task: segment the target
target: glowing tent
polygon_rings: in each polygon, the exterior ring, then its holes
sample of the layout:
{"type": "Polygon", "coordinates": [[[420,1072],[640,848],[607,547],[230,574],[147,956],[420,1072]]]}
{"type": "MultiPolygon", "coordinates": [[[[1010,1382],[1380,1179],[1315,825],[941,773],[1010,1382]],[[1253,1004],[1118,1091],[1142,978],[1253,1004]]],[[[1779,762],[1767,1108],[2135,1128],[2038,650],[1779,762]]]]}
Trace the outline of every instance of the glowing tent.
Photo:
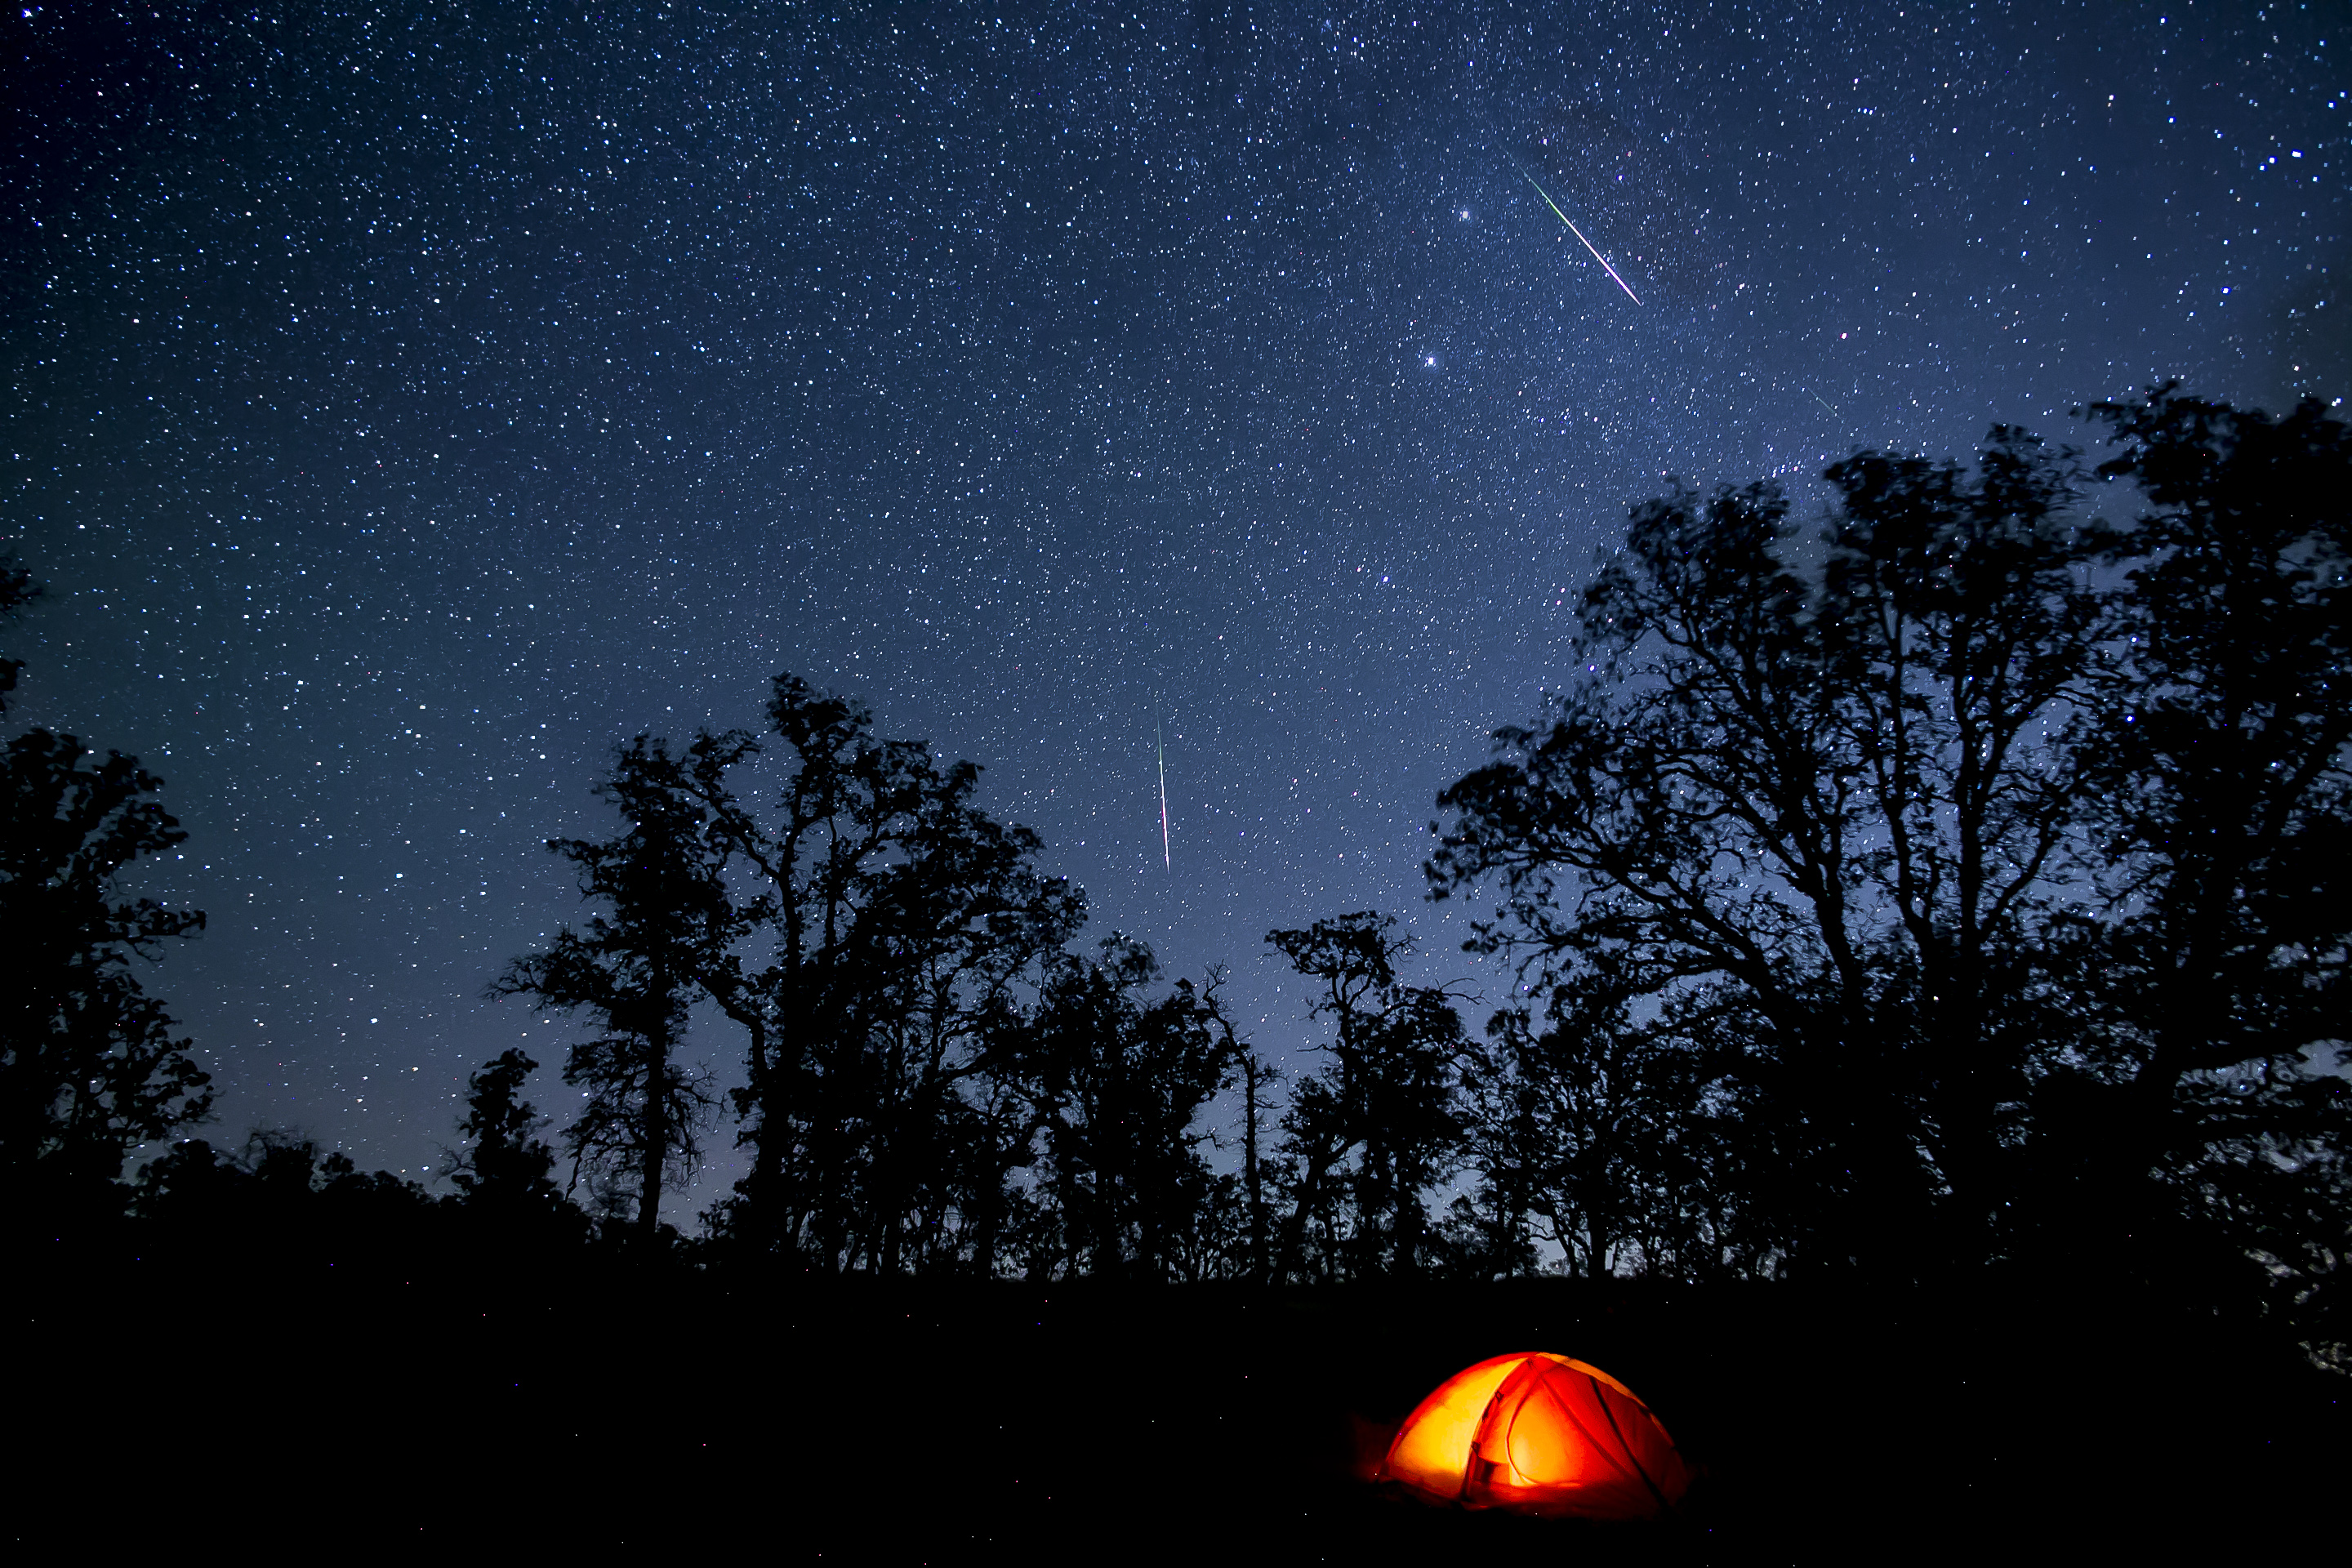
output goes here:
{"type": "Polygon", "coordinates": [[[1654,1519],[1684,1496],[1691,1477],[1669,1435],[1641,1400],[1606,1373],[1578,1361],[1548,1352],[1517,1352],[1481,1362],[1449,1378],[1418,1405],[1399,1429],[1377,1474],[1428,1500],[1469,1508],[1494,1508],[1542,1516],[1626,1521],[1654,1519]]]}

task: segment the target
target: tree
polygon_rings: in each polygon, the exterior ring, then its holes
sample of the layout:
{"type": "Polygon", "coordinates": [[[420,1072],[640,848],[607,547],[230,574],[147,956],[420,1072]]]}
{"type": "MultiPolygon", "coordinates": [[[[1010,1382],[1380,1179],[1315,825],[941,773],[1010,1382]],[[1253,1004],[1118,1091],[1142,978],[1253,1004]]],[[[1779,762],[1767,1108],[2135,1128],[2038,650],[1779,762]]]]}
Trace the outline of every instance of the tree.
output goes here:
{"type": "Polygon", "coordinates": [[[680,1058],[689,1005],[700,978],[719,971],[744,930],[742,915],[727,898],[723,874],[736,831],[709,804],[723,792],[723,774],[754,749],[747,736],[701,735],[676,756],[662,742],[642,734],[622,748],[598,795],[621,811],[629,831],[607,841],[551,840],[549,848],[579,866],[583,895],[604,905],[581,932],[564,927],[546,952],[519,957],[488,990],[491,996],[528,995],[557,1012],[586,1011],[603,1026],[600,1035],[571,1048],[563,1080],[587,1090],[579,1117],[563,1133],[577,1182],[585,1174],[601,1209],[615,1215],[634,1201],[633,1234],[641,1244],[656,1238],[665,1184],[688,1178],[700,1159],[700,1137],[717,1103],[698,1072],[680,1058]]]}
{"type": "Polygon", "coordinates": [[[463,1147],[450,1158],[449,1177],[464,1205],[488,1214],[517,1218],[555,1212],[563,1197],[552,1176],[558,1154],[540,1135],[550,1121],[520,1096],[524,1083],[540,1064],[520,1048],[509,1048],[467,1078],[467,1114],[457,1122],[463,1147]]]}
{"type": "MultiPolygon", "coordinates": [[[[0,618],[14,614],[38,597],[40,591],[28,570],[16,565],[12,558],[0,563],[0,618]]],[[[8,698],[17,687],[25,661],[19,659],[0,658],[0,716],[5,716],[8,698]]]]}
{"type": "Polygon", "coordinates": [[[1551,699],[1542,724],[1498,731],[1498,759],[1440,796],[1455,819],[1429,867],[1435,897],[1491,885],[1503,900],[1476,942],[1524,962],[1597,961],[1619,967],[1655,996],[1729,986],[1762,1033],[1748,1068],[1809,1131],[1791,1147],[1778,1198],[1801,1258],[1915,1266],[1894,1253],[1981,1258],[2009,1192],[2006,1156],[2041,1043],[2021,1026],[2035,954],[2028,937],[2063,887],[2075,825],[2066,727],[2084,689],[2095,599],[2079,580],[2091,546],[2066,517],[2074,463],[2016,431],[1996,427],[1974,469],[1865,453],[1828,470],[1834,499],[1817,570],[1796,565],[1786,500],[1775,486],[1672,495],[1635,509],[1625,550],[1583,595],[1573,658],[1586,673],[1551,699]]]}
{"type": "Polygon", "coordinates": [[[130,864],[181,843],[186,836],[154,799],[162,782],[120,752],[89,766],[90,752],[72,737],[37,728],[9,741],[0,770],[0,945],[8,975],[0,1001],[0,1167],[19,1201],[37,1213],[121,1206],[118,1177],[132,1151],[207,1114],[210,1084],[163,1006],[142,989],[132,962],[155,958],[166,942],[203,929],[202,912],[119,895],[115,879],[130,864]]]}
{"type": "Polygon", "coordinates": [[[2089,411],[2121,448],[2098,475],[2135,485],[2145,506],[2128,525],[2078,522],[2074,458],[1997,428],[1973,470],[1866,452],[1827,470],[1834,500],[1809,565],[1771,487],[1671,497],[1635,510],[1627,549],[1584,595],[1574,680],[1537,727],[1501,732],[1498,759],[1441,797],[1456,817],[1430,868],[1439,897],[1491,886],[1503,899],[1477,942],[1526,965],[1622,971],[1657,1010],[1642,1029],[1739,1038],[1710,1089],[1740,1106],[1740,1254],[1917,1272],[2032,1250],[2078,1259],[2086,1225],[2175,1283],[2226,1276],[2233,1255],[2304,1303],[2330,1300],[2346,1245],[2346,1096],[2316,1069],[2343,1042],[2352,721],[2344,574],[2352,521],[2352,437],[2315,403],[2279,421],[2163,388],[2089,411]]]}
{"type": "MultiPolygon", "coordinates": [[[[2313,400],[2280,419],[2183,395],[2168,384],[2137,401],[2093,407],[2122,449],[2099,474],[2135,485],[2145,505],[2133,525],[2099,537],[2101,558],[2128,573],[2103,628],[2107,649],[2092,698],[2082,782],[2099,833],[2102,918],[2085,973],[2101,976],[2101,1042],[2081,1058],[2084,1070],[2122,1090],[2085,1121],[2113,1162],[2093,1195],[2124,1230],[2147,1230],[2156,1201],[2247,1214],[2266,1173],[2285,1188],[2341,1192],[2345,1182],[2316,1168],[2346,1158],[2342,1115],[2314,1118],[2341,1085],[2311,1074],[2344,1046],[2347,953],[2352,953],[2352,431],[2313,400]]],[[[2341,1207],[2323,1248],[2347,1250],[2341,1207]]]]}
{"type": "Polygon", "coordinates": [[[1103,940],[1097,960],[1066,954],[1056,961],[1035,1017],[999,1071],[1017,1075],[1033,1100],[1044,1143],[1043,1184],[1061,1219],[1070,1270],[1099,1278],[1169,1279],[1191,1270],[1183,1257],[1218,1184],[1199,1152],[1209,1134],[1197,1125],[1202,1111],[1229,1083],[1234,1059],[1210,1028],[1211,1015],[1188,981],[1154,1002],[1141,994],[1158,973],[1158,963],[1146,945],[1115,934],[1103,940]]]}
{"type": "Polygon", "coordinates": [[[767,963],[750,971],[732,954],[705,982],[716,1003],[750,1036],[747,1083],[734,1094],[754,1163],[727,1218],[731,1231],[756,1249],[819,1250],[837,1258],[849,1229],[842,1204],[855,1178],[845,1138],[851,1106],[835,1117],[827,1102],[841,1076],[828,1069],[857,1033],[857,1018],[872,1010],[846,958],[860,939],[857,926],[915,797],[921,760],[906,745],[876,739],[869,712],[851,701],[817,691],[796,676],[781,675],[767,707],[771,729],[782,742],[780,820],[771,831],[739,815],[735,846],[767,885],[746,914],[774,932],[773,953],[767,963]],[[827,1175],[809,1182],[812,1166],[827,1175]]]}
{"type": "Polygon", "coordinates": [[[362,1173],[347,1152],[321,1149],[316,1140],[293,1130],[263,1128],[250,1132],[238,1152],[225,1155],[202,1140],[184,1140],[142,1168],[137,1178],[137,1210],[153,1227],[149,1239],[215,1267],[233,1259],[238,1267],[283,1266],[288,1258],[338,1258],[344,1263],[405,1271],[435,1249],[439,1208],[419,1185],[389,1172],[362,1173]]]}
{"type": "Polygon", "coordinates": [[[1323,1273],[1410,1273],[1418,1269],[1428,1223],[1423,1194],[1448,1170],[1461,1131],[1456,1097],[1463,1028],[1444,990],[1403,985],[1395,976],[1393,961],[1410,949],[1410,939],[1394,933],[1394,920],[1368,910],[1266,935],[1297,972],[1320,984],[1309,1016],[1333,1021],[1325,1070],[1298,1085],[1283,1122],[1285,1156],[1292,1163],[1292,1204],[1280,1252],[1279,1271],[1291,1278],[1304,1270],[1309,1241],[1319,1241],[1323,1273]]]}
{"type": "Polygon", "coordinates": [[[755,1159],[727,1224],[755,1250],[792,1252],[833,1269],[950,1266],[974,1247],[991,1253],[1009,1200],[1003,1179],[1025,1160],[1028,1135],[981,1079],[990,1044],[1020,1018],[1044,983],[1047,962],[1084,920],[1083,894],[1036,868],[1036,835],[996,821],[975,805],[980,770],[969,762],[941,766],[920,742],[879,739],[866,709],[781,675],[768,710],[783,780],[773,826],[712,807],[732,824],[730,846],[763,885],[741,912],[771,939],[765,963],[754,968],[735,955],[709,971],[706,989],[751,1037],[748,1083],[736,1096],[755,1159]]]}
{"type": "Polygon", "coordinates": [[[1244,1095],[1242,1131],[1244,1163],[1242,1176],[1245,1229],[1245,1251],[1242,1262],[1244,1277],[1256,1284],[1268,1281],[1273,1261],[1271,1212],[1267,1199],[1268,1172],[1262,1152],[1270,1093],[1282,1078],[1278,1068],[1260,1056],[1253,1043],[1241,1037],[1219,994],[1226,979],[1223,966],[1211,967],[1199,1002],[1204,1017],[1215,1032],[1231,1071],[1239,1073],[1244,1095]]]}
{"type": "MultiPolygon", "coordinates": [[[[41,1224],[75,1213],[119,1213],[127,1195],[118,1178],[132,1151],[207,1114],[209,1077],[195,1066],[165,1010],[141,986],[131,961],[156,958],[167,942],[202,930],[205,915],[147,898],[121,899],[115,879],[133,862],[183,842],[185,835],[154,798],[163,784],[131,758],[111,751],[101,763],[76,738],[37,727],[10,740],[0,765],[0,947],[7,977],[0,985],[0,1167],[23,1214],[41,1224]]],[[[0,563],[0,616],[13,614],[39,595],[28,571],[0,563]]],[[[0,658],[0,715],[16,685],[23,661],[0,658]]]]}
{"type": "Polygon", "coordinates": [[[1603,958],[1566,967],[1541,966],[1521,1000],[1492,1016],[1485,1045],[1469,1052],[1467,1163],[1480,1176],[1477,1192],[1456,1205],[1465,1251],[1490,1260],[1486,1268],[1534,1264],[1536,1239],[1558,1247],[1565,1268],[1591,1278],[1654,1273],[1688,1278],[1757,1268],[1761,1260],[1746,1255],[1738,1133],[1759,1134],[1769,1122],[1750,1106],[1737,1119],[1721,1115],[1736,1090],[1737,1047],[1727,1063],[1715,995],[1697,989],[1643,1020],[1633,1016],[1643,985],[1603,958]]]}
{"type": "Polygon", "coordinates": [[[989,1068],[993,1045],[1038,1001],[1056,956],[1083,921],[1083,897],[1062,879],[1046,877],[1034,865],[1041,841],[1025,827],[1000,824],[974,805],[980,770],[966,762],[942,769],[920,765],[909,773],[917,792],[893,860],[877,877],[845,967],[867,1003],[860,1029],[824,1066],[830,1076],[848,1067],[851,1082],[865,1083],[866,1166],[870,1181],[864,1252],[884,1272],[898,1271],[904,1224],[940,1153],[955,1148],[957,1129],[973,1129],[966,1092],[989,1068]]]}
{"type": "Polygon", "coordinates": [[[1872,955],[1881,970],[1903,976],[1885,1000],[1913,1014],[1928,1159],[1948,1196],[1950,1257],[1982,1258],[2013,1190],[2004,1155],[2045,1045],[2030,1004],[2039,933],[2079,867],[2081,737],[2072,713],[2085,696],[2092,637],[2105,601],[2084,583],[2094,543],[2071,513],[2080,475],[2072,452],[2049,453],[2022,431],[1996,426],[1970,475],[1956,465],[1864,452],[1827,470],[1839,497],[1817,616],[1870,835],[1855,864],[1870,916],[1888,921],[1872,955]]]}

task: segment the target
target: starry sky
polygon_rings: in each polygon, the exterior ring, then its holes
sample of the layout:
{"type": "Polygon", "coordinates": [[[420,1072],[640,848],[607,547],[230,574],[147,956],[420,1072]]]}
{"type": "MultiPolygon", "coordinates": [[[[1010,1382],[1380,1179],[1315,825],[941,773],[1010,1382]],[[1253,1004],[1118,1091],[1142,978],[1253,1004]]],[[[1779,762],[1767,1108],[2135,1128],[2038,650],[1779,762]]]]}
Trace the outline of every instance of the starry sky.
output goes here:
{"type": "MultiPolygon", "coordinates": [[[[209,930],[151,972],[219,1087],[217,1141],[290,1126],[415,1176],[440,1160],[467,1070],[511,1044],[548,1063],[531,1092],[560,1115],[566,1026],[480,996],[488,978],[583,908],[544,838],[617,828],[587,792],[618,741],[757,722],[770,678],[785,669],[867,702],[883,730],[985,764],[985,804],[1044,834],[1046,866],[1087,888],[1098,928],[1142,935],[1177,973],[1223,962],[1261,1044],[1303,1067],[1303,997],[1265,956],[1266,929],[1378,906],[1420,938],[1419,976],[1496,987],[1457,948],[1462,913],[1420,901],[1432,799],[1560,676],[1577,586],[1662,478],[1807,480],[1857,445],[1962,454],[1998,419],[2080,440],[2070,408],[2178,374],[2196,392],[2272,407],[2352,392],[2347,188],[2352,15],[2325,3],[1696,5],[11,5],[1,47],[2,534],[49,591],[5,637],[28,667],[18,718],[141,755],[191,837],[139,888],[209,911],[209,930]],[[1154,720],[1166,745],[1170,864],[1162,865],[1154,720]]],[[[740,1043],[707,1018],[695,1043],[723,1079],[740,1043]]],[[[736,1174],[722,1139],[688,1212],[736,1174]]]]}

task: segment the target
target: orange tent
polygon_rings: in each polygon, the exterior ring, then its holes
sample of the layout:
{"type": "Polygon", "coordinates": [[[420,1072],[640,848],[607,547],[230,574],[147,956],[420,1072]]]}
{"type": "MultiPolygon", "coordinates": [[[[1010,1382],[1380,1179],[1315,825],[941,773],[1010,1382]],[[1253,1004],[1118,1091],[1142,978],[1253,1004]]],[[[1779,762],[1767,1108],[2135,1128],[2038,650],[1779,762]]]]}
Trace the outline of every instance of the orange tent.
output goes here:
{"type": "Polygon", "coordinates": [[[1547,1516],[1622,1521],[1654,1519],[1684,1496],[1691,1477],[1670,1436],[1643,1402],[1608,1374],[1580,1362],[1549,1352],[1517,1352],[1478,1363],[1444,1382],[1412,1412],[1390,1446],[1378,1475],[1433,1501],[1547,1516]]]}

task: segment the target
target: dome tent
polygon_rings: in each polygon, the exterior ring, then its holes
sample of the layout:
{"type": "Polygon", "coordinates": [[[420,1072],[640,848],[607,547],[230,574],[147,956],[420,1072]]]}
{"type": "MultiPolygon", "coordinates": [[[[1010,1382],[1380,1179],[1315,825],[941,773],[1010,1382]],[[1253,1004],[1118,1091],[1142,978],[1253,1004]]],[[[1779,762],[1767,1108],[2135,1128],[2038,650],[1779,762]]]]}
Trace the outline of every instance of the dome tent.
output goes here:
{"type": "Polygon", "coordinates": [[[1548,1352],[1515,1352],[1478,1363],[1445,1381],[1412,1412],[1390,1446],[1377,1475],[1428,1500],[1476,1509],[1492,1508],[1542,1516],[1614,1521],[1654,1520],[1682,1498],[1691,1475],[1665,1429],[1640,1399],[1605,1373],[1578,1361],[1548,1352]]]}

